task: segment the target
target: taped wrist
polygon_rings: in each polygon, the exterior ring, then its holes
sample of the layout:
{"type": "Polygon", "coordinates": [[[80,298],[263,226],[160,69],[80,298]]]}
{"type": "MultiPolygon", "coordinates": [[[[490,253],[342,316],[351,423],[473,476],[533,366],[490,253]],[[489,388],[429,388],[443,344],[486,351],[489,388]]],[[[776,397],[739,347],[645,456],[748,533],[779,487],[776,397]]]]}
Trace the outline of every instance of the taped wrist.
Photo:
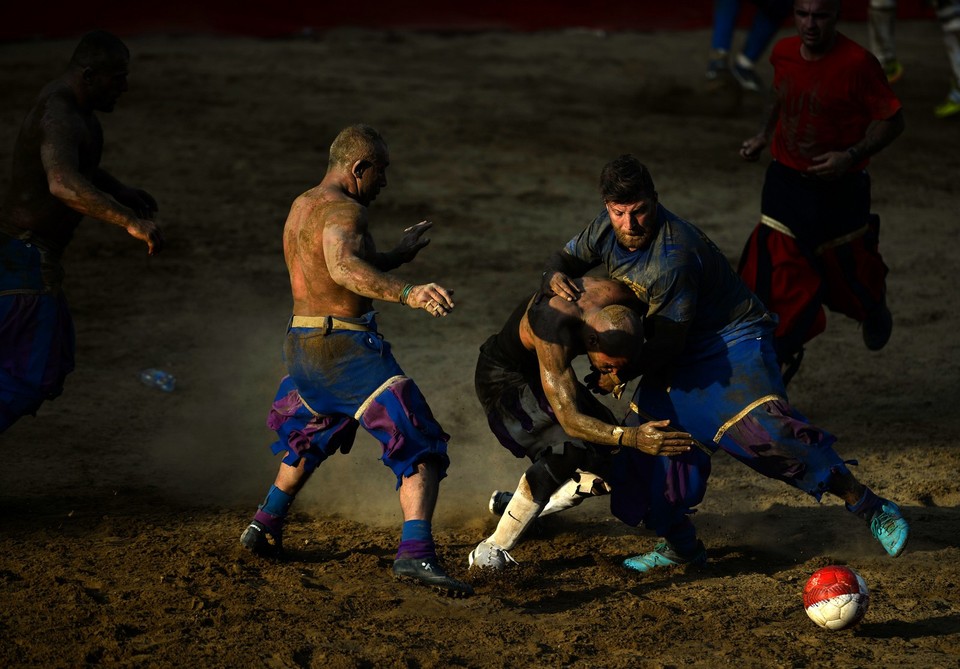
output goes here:
{"type": "Polygon", "coordinates": [[[641,439],[641,428],[639,427],[632,427],[624,428],[624,433],[621,438],[621,444],[628,447],[635,448],[639,448],[641,439]]]}

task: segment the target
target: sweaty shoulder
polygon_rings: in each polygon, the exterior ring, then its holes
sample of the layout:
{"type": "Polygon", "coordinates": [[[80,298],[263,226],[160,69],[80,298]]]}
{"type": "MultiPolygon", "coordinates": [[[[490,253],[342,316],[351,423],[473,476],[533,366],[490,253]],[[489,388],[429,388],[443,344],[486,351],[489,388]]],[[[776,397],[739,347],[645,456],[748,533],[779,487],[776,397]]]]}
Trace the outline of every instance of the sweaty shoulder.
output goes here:
{"type": "Polygon", "coordinates": [[[294,202],[293,209],[301,223],[309,223],[316,225],[324,226],[329,223],[343,225],[353,225],[362,220],[364,209],[360,204],[353,200],[318,188],[314,188],[300,195],[294,202]]]}
{"type": "Polygon", "coordinates": [[[74,94],[67,86],[60,82],[52,82],[41,90],[35,103],[34,112],[38,114],[40,119],[47,121],[55,121],[60,122],[66,118],[77,116],[80,111],[74,94]]]}
{"type": "Polygon", "coordinates": [[[584,301],[584,296],[589,300],[592,296],[598,303],[607,304],[625,301],[634,297],[634,295],[628,287],[621,282],[605,278],[588,276],[582,278],[582,285],[585,292],[580,301],[584,301]]]}

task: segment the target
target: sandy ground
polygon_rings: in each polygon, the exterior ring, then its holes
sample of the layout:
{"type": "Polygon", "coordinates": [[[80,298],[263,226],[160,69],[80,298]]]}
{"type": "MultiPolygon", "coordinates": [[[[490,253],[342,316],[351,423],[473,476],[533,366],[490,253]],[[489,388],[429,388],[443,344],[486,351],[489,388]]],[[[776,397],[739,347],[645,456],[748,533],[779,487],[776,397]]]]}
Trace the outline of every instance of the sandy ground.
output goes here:
{"type": "MultiPolygon", "coordinates": [[[[82,224],[65,262],[78,335],[78,365],[62,397],[0,436],[0,665],[51,667],[421,667],[956,666],[960,658],[960,453],[960,350],[956,258],[960,120],[936,121],[929,112],[947,89],[948,71],[936,23],[898,26],[905,76],[899,87],[909,128],[872,166],[875,210],[881,215],[895,329],[890,345],[875,355],[864,349],[856,323],[833,316],[790,388],[792,401],[815,422],[839,435],[841,455],[859,461],[858,477],[903,506],[914,528],[905,556],[891,560],[835,498],[817,503],[718,454],[710,489],[696,519],[712,558],[704,571],[639,575],[621,569],[620,559],[652,547],[653,534],[615,522],[602,500],[548,520],[515,552],[522,568],[497,578],[467,572],[466,553],[495,526],[485,504],[493,488],[513,488],[524,465],[496,444],[481,415],[472,382],[477,347],[537,283],[541,263],[600,210],[595,180],[603,163],[622,152],[635,152],[651,167],[664,205],[703,227],[734,263],[758,215],[763,165],[740,162],[735,149],[760,124],[761,102],[730,90],[704,91],[707,32],[598,34],[586,31],[447,35],[338,31],[299,41],[156,37],[132,39],[131,89],[114,114],[105,117],[105,167],[159,199],[169,245],[157,259],[120,231],[93,220],[82,224]],[[321,179],[330,140],[340,127],[358,120],[381,128],[393,153],[389,186],[372,208],[376,238],[389,247],[404,227],[423,219],[435,221],[432,244],[399,273],[413,281],[435,280],[456,290],[458,309],[444,321],[387,304],[379,317],[403,367],[417,380],[449,433],[453,463],[433,525],[446,566],[477,587],[474,599],[445,601],[424,588],[395,583],[389,570],[401,523],[390,472],[378,463],[375,443],[363,434],[351,454],[325,464],[298,500],[287,533],[290,560],[270,563],[243,553],[237,538],[276,472],[264,419],[281,373],[280,342],[290,306],[279,235],[291,199],[321,179]],[[846,563],[862,573],[874,596],[865,621],[852,632],[825,633],[807,619],[801,606],[802,585],[815,568],[846,563]],[[139,385],[138,370],[153,365],[173,371],[180,382],[171,395],[139,385]]],[[[58,73],[74,42],[0,44],[5,100],[0,110],[0,161],[6,166],[19,122],[41,84],[58,73]]],[[[862,43],[862,23],[845,29],[862,43]]]]}

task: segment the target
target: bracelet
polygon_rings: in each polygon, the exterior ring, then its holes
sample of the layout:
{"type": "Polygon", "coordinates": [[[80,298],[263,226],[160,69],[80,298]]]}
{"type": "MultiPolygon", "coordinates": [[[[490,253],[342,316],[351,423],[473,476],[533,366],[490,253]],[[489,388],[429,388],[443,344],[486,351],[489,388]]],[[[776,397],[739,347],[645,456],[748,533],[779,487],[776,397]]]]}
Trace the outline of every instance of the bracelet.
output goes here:
{"type": "Polygon", "coordinates": [[[613,428],[612,435],[617,437],[617,445],[622,447],[622,445],[624,430],[622,427],[618,426],[613,428]]]}
{"type": "Polygon", "coordinates": [[[855,147],[852,147],[847,150],[847,152],[855,163],[858,162],[859,158],[859,153],[855,147]]]}
{"type": "Polygon", "coordinates": [[[413,284],[406,284],[400,293],[399,300],[400,304],[406,305],[409,295],[413,288],[413,284]]]}

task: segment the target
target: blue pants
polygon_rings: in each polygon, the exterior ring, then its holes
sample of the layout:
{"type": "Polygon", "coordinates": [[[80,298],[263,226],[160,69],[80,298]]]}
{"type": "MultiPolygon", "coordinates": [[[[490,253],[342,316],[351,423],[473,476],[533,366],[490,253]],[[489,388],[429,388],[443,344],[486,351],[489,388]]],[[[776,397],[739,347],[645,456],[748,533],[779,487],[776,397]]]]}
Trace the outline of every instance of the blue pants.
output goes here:
{"type": "Polygon", "coordinates": [[[34,414],[44,401],[57,397],[62,391],[65,378],[74,368],[75,337],[73,323],[66,301],[58,286],[51,286],[44,280],[43,254],[35,244],[0,233],[0,434],[23,415],[34,414]]]}
{"type": "MultiPolygon", "coordinates": [[[[782,481],[820,500],[834,474],[849,472],[833,447],[836,437],[812,425],[789,405],[770,336],[735,343],[721,353],[702,359],[677,364],[672,371],[667,386],[639,384],[625,425],[635,426],[652,419],[670,419],[672,427],[689,432],[710,451],[721,449],[764,476],[782,481]]],[[[652,485],[658,487],[647,501],[637,492],[634,511],[625,514],[662,534],[668,528],[674,526],[702,500],[710,471],[710,457],[698,448],[678,457],[650,456],[624,448],[624,469],[638,476],[637,469],[652,468],[652,485]]]]}

